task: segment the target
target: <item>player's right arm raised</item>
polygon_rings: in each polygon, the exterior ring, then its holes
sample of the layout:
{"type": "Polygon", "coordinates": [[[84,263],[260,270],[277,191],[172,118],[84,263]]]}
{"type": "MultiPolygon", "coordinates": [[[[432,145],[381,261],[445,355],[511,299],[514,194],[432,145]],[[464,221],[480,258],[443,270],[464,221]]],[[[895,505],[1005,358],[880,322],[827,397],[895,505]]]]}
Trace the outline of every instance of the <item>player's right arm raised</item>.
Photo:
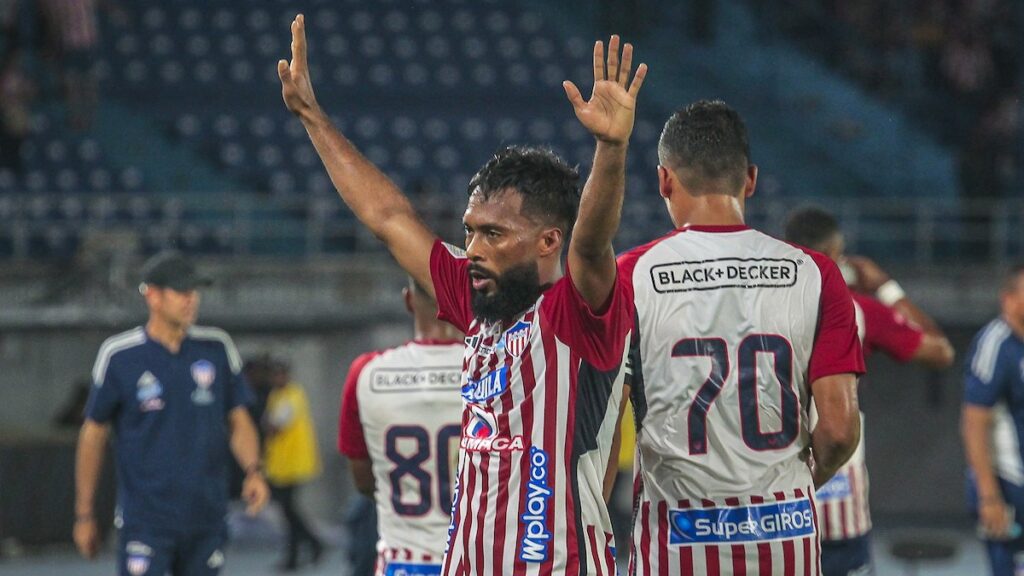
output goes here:
{"type": "Polygon", "coordinates": [[[282,85],[282,95],[287,108],[301,120],[341,197],[364,225],[383,241],[401,266],[433,295],[433,283],[430,275],[429,260],[435,236],[419,218],[408,199],[385,174],[370,162],[336,128],[316,101],[307,64],[307,48],[303,15],[299,14],[291,24],[291,62],[279,60],[278,70],[282,85]]]}

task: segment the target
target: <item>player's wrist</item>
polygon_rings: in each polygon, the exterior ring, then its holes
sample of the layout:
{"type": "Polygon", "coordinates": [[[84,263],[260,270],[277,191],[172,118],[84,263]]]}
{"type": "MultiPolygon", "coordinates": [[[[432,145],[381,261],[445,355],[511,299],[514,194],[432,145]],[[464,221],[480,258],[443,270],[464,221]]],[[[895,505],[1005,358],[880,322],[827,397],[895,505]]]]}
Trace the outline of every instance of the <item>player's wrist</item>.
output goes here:
{"type": "Polygon", "coordinates": [[[907,296],[899,283],[892,279],[889,279],[876,289],[875,293],[875,297],[883,304],[890,307],[907,296]]]}
{"type": "Polygon", "coordinates": [[[245,477],[248,478],[254,475],[258,475],[262,477],[263,473],[262,465],[259,461],[244,468],[245,477]]]}
{"type": "Polygon", "coordinates": [[[90,523],[95,522],[95,516],[91,513],[76,513],[75,518],[75,524],[90,523]]]}

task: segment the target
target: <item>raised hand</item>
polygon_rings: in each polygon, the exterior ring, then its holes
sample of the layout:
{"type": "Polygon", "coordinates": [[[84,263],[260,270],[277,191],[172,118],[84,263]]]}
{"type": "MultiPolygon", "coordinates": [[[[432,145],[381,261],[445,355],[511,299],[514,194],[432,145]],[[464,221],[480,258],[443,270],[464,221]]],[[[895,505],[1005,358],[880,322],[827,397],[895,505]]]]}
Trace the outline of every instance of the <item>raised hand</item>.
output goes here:
{"type": "Polygon", "coordinates": [[[604,44],[600,41],[596,42],[594,49],[594,85],[590,100],[585,102],[574,82],[564,81],[563,86],[578,118],[585,128],[599,140],[615,144],[624,144],[628,141],[634,124],[636,97],[642,85],[647,72],[646,64],[639,65],[630,83],[633,47],[628,42],[623,46],[620,59],[619,35],[613,35],[609,41],[607,62],[604,53],[604,44]]]}
{"type": "Polygon", "coordinates": [[[278,62],[278,71],[282,86],[282,95],[287,108],[293,113],[300,117],[318,107],[310,80],[307,58],[307,48],[303,14],[298,14],[291,24],[292,41],[291,46],[292,59],[290,65],[284,58],[278,62]]]}

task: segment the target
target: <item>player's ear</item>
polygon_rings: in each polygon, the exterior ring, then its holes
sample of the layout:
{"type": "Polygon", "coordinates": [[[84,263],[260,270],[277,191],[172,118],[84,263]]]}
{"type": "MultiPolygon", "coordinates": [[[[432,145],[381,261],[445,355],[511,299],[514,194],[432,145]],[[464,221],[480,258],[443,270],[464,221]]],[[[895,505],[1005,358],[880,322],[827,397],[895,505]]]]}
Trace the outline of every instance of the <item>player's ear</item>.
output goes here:
{"type": "Polygon", "coordinates": [[[658,171],[659,193],[662,198],[669,199],[672,194],[672,185],[671,181],[674,176],[670,170],[663,166],[659,165],[657,169],[658,171]]]}
{"type": "Polygon", "coordinates": [[[563,231],[559,228],[554,227],[545,229],[538,235],[538,252],[541,257],[548,256],[554,253],[560,253],[562,248],[563,238],[563,231]]]}
{"type": "Polygon", "coordinates": [[[758,168],[756,165],[752,164],[748,166],[743,191],[744,198],[748,198],[752,196],[755,191],[758,172],[758,168]]]}

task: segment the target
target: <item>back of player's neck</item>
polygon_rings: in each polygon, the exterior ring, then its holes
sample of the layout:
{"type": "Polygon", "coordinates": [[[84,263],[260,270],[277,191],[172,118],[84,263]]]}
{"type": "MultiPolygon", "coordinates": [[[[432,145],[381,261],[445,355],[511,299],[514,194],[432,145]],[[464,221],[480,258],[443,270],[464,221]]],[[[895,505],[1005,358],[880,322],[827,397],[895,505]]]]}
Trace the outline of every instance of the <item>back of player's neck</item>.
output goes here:
{"type": "Polygon", "coordinates": [[[674,211],[673,218],[677,228],[685,226],[733,226],[745,224],[743,202],[739,197],[724,194],[703,194],[692,199],[688,206],[680,206],[674,211]]]}

